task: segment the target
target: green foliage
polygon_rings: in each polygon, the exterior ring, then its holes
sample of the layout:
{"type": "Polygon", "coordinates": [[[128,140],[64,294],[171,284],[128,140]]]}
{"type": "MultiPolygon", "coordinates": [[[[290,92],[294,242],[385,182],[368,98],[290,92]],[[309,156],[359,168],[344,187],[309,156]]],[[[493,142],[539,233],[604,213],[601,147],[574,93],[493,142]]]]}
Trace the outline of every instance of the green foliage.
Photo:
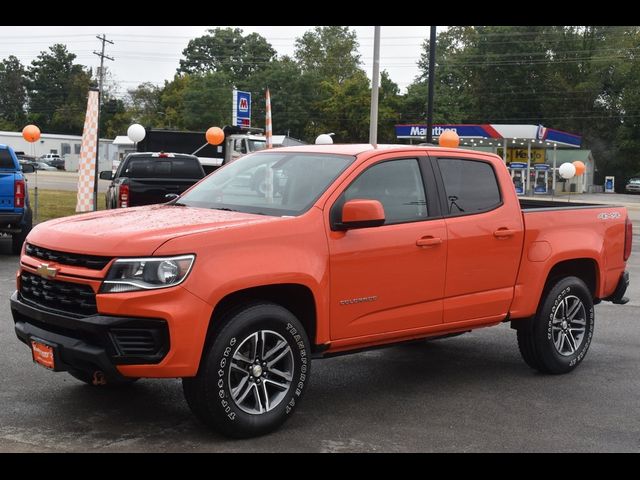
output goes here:
{"type": "Polygon", "coordinates": [[[314,71],[323,79],[340,83],[359,73],[360,57],[357,53],[358,44],[356,33],[347,27],[339,26],[327,26],[325,27],[317,27],[312,31],[308,31],[300,38],[296,40],[295,58],[299,61],[303,71],[314,71]]]}
{"type": "Polygon", "coordinates": [[[241,28],[217,28],[213,30],[208,30],[208,34],[191,40],[183,52],[185,58],[181,60],[177,73],[198,74],[204,74],[216,72],[221,72],[240,77],[246,77],[265,68],[275,56],[276,52],[263,36],[255,33],[243,36],[241,28]]]}
{"type": "Polygon", "coordinates": [[[10,56],[0,63],[0,127],[7,130],[22,129],[26,122],[26,118],[25,109],[27,97],[26,71],[24,67],[15,56],[10,56]]]}
{"type": "Polygon", "coordinates": [[[81,65],[74,63],[76,56],[68,51],[65,45],[55,43],[47,52],[43,52],[33,61],[28,73],[29,81],[29,120],[39,126],[42,131],[49,132],[77,134],[82,131],[85,116],[88,92],[91,81],[91,73],[81,65]]]}

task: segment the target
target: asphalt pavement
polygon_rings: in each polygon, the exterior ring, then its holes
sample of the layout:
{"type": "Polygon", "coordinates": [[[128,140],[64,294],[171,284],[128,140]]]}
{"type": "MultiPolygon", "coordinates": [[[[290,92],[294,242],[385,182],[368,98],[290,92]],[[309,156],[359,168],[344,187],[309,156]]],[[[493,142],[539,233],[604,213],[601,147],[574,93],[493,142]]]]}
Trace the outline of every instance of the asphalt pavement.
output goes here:
{"type": "MultiPolygon", "coordinates": [[[[628,296],[633,300],[625,306],[602,303],[596,307],[596,329],[590,351],[581,365],[571,374],[556,376],[542,375],[528,368],[520,358],[514,332],[507,324],[475,331],[455,338],[420,342],[314,362],[310,386],[298,411],[278,432],[256,439],[232,441],[207,430],[190,415],[178,380],[142,380],[122,391],[87,387],[65,373],[52,373],[32,362],[28,348],[15,337],[9,306],[18,259],[10,254],[10,240],[0,238],[0,426],[0,452],[534,452],[640,452],[640,282],[640,228],[636,227],[634,251],[628,265],[632,281],[628,296]]],[[[638,226],[640,210],[629,209],[638,226]]]]}

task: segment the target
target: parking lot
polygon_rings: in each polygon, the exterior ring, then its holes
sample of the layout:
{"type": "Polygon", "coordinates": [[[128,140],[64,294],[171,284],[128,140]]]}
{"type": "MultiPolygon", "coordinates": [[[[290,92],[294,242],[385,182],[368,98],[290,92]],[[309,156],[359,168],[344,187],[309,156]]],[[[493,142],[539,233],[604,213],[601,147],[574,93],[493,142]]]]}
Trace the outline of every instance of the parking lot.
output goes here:
{"type": "Polygon", "coordinates": [[[634,252],[628,264],[632,281],[628,296],[633,300],[625,306],[603,303],[596,307],[596,330],[589,354],[579,368],[569,375],[545,376],[530,370],[520,358],[514,332],[505,324],[448,339],[404,345],[314,362],[311,383],[301,408],[279,431],[265,437],[234,442],[208,431],[193,418],[183,398],[180,380],[142,380],[127,389],[111,390],[88,387],[64,373],[53,374],[32,363],[28,348],[15,338],[8,300],[14,288],[18,258],[10,254],[10,240],[0,240],[0,452],[142,451],[147,452],[260,452],[265,451],[342,452],[392,452],[573,451],[640,452],[640,281],[640,209],[629,210],[635,225],[634,252]]]}

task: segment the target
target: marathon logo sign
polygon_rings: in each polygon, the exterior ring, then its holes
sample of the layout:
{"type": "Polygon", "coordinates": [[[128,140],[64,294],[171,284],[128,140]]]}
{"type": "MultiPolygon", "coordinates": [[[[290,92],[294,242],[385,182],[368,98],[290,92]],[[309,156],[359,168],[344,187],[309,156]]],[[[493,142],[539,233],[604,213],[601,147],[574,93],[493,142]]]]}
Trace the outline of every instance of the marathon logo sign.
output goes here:
{"type": "Polygon", "coordinates": [[[237,90],[233,90],[232,117],[232,122],[234,126],[245,127],[251,127],[251,93],[237,90]]]}
{"type": "MultiPolygon", "coordinates": [[[[446,130],[452,130],[461,137],[490,138],[495,138],[499,136],[483,125],[434,125],[432,128],[432,137],[438,137],[446,130]]],[[[418,124],[408,124],[406,125],[396,125],[395,128],[397,138],[411,138],[424,139],[427,135],[427,126],[418,124]]]]}

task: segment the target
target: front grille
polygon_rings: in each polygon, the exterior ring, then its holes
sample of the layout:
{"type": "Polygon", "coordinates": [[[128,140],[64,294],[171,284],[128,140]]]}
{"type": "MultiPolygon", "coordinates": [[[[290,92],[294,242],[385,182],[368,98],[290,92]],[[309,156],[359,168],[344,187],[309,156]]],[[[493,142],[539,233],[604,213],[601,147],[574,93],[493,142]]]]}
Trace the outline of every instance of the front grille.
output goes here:
{"type": "Polygon", "coordinates": [[[159,353],[163,346],[161,331],[153,329],[121,328],[112,328],[110,331],[112,338],[120,355],[154,355],[159,353]]]}
{"type": "Polygon", "coordinates": [[[74,266],[83,267],[96,270],[101,270],[111,261],[112,257],[94,256],[63,252],[47,249],[28,243],[26,244],[26,254],[43,260],[48,260],[56,262],[60,264],[74,266]]]}
{"type": "Polygon", "coordinates": [[[39,306],[76,315],[85,316],[92,315],[97,313],[96,301],[94,290],[88,285],[54,280],[45,279],[31,273],[23,271],[21,274],[21,282],[20,293],[25,300],[39,306]]]}

